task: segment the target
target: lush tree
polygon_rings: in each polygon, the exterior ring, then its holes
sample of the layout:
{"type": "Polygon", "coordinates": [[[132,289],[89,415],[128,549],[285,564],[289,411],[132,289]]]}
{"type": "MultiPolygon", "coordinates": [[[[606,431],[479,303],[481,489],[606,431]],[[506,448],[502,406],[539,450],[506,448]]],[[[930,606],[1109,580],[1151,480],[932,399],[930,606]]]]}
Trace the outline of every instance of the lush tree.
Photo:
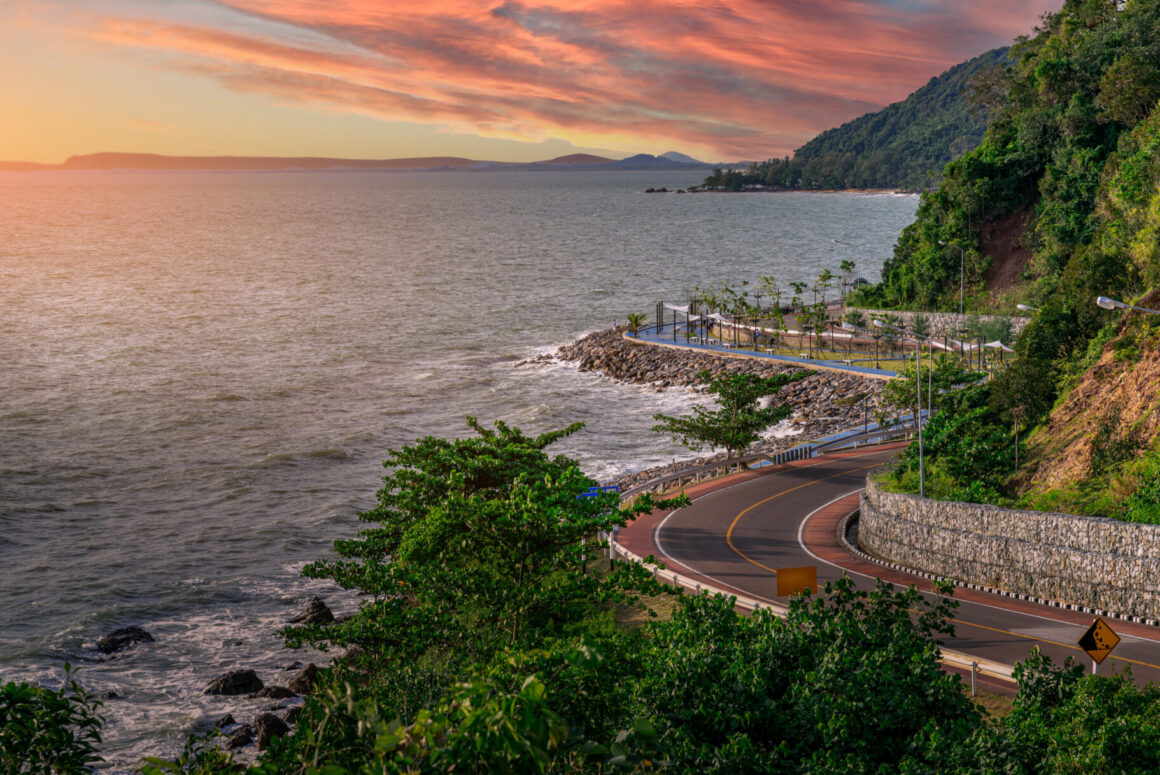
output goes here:
{"type": "Polygon", "coordinates": [[[637,514],[682,500],[656,501],[647,496],[622,509],[614,492],[585,495],[595,484],[568,457],[549,457],[544,448],[578,430],[580,425],[531,437],[498,421],[493,431],[468,418],[474,437],[452,440],[428,437],[390,453],[377,507],[359,516],[371,525],[355,538],[335,542],[337,558],[320,560],[304,569],[308,577],[330,579],[365,596],[357,614],[339,622],[286,629],[287,643],[353,647],[327,680],[330,689],[341,692],[345,682],[354,685],[355,700],[308,703],[300,723],[314,730],[308,752],[295,740],[275,746],[270,760],[287,769],[319,755],[325,761],[374,761],[377,743],[364,735],[356,705],[364,704],[405,727],[418,722],[420,710],[441,708],[451,688],[505,657],[601,629],[613,606],[641,606],[639,593],[663,590],[639,564],[617,564],[613,571],[592,573],[590,558],[606,544],[599,539],[637,514]]]}
{"type": "MultiPolygon", "coordinates": [[[[939,412],[955,401],[954,390],[977,382],[985,376],[980,372],[965,368],[961,359],[953,355],[938,353],[933,362],[929,360],[921,365],[921,389],[924,409],[931,405],[939,412]]],[[[888,381],[883,391],[883,404],[899,410],[916,411],[919,388],[916,383],[918,366],[911,360],[900,370],[898,379],[888,381]]]]}
{"type": "Polygon", "coordinates": [[[881,582],[874,590],[858,590],[847,577],[813,594],[795,595],[784,620],[764,610],[747,617],[737,617],[730,599],[704,596],[688,601],[669,622],[654,625],[639,687],[642,717],[652,718],[664,751],[679,772],[718,773],[811,772],[817,773],[926,771],[942,755],[939,748],[956,746],[979,726],[980,716],[960,690],[960,680],[939,670],[936,637],[954,632],[950,617],[957,603],[945,597],[925,598],[915,589],[895,589],[881,582]]]}
{"type": "MultiPolygon", "coordinates": [[[[925,490],[928,497],[971,502],[1006,502],[1003,492],[1007,480],[1015,470],[1016,446],[1012,425],[990,402],[991,383],[941,393],[939,412],[924,425],[923,462],[925,469],[925,490]]],[[[910,492],[919,492],[920,464],[917,442],[905,449],[901,460],[884,480],[888,486],[910,492]]],[[[914,391],[912,370],[908,397],[913,401],[914,391]]],[[[896,396],[908,395],[899,388],[896,396]]]]}
{"type": "Polygon", "coordinates": [[[493,431],[468,418],[476,437],[454,440],[429,437],[392,452],[384,464],[391,470],[378,493],[378,505],[359,518],[374,525],[354,539],[335,541],[338,559],[316,561],[303,571],[310,578],[327,578],[369,596],[359,615],[343,623],[288,630],[294,643],[305,639],[391,651],[396,657],[462,644],[464,633],[474,633],[480,649],[518,644],[530,631],[541,637],[585,616],[597,602],[622,599],[623,575],[632,573],[631,567],[608,578],[585,574],[584,554],[591,552],[598,534],[608,532],[655,505],[647,496],[631,508],[620,508],[614,493],[580,497],[595,484],[568,457],[548,457],[543,448],[581,428],[579,424],[531,438],[499,421],[493,431]]]}
{"type": "Polygon", "coordinates": [[[75,680],[73,670],[66,664],[66,679],[58,690],[25,683],[6,683],[0,686],[0,771],[8,775],[82,775],[91,771],[90,766],[102,760],[97,753],[103,719],[99,711],[102,703],[94,698],[75,680]]]}
{"type": "Polygon", "coordinates": [[[1061,667],[1037,649],[1014,669],[1018,690],[1012,713],[988,728],[978,730],[972,739],[951,754],[946,771],[967,772],[1012,772],[1049,775],[1057,773],[1146,773],[1160,770],[1160,689],[1154,685],[1141,688],[1133,683],[1130,671],[1111,677],[1089,675],[1069,657],[1061,667]]]}
{"type": "Polygon", "coordinates": [[[694,407],[693,414],[674,417],[657,413],[652,416],[659,422],[652,429],[657,432],[668,433],[691,449],[725,448],[731,457],[756,441],[764,430],[792,414],[790,407],[770,403],[762,408],[760,400],[774,394],[787,384],[810,376],[807,371],[787,372],[769,378],[747,373],[711,376],[706,370],[697,375],[700,380],[708,384],[707,391],[716,396],[719,406],[714,411],[700,406],[694,407]]]}

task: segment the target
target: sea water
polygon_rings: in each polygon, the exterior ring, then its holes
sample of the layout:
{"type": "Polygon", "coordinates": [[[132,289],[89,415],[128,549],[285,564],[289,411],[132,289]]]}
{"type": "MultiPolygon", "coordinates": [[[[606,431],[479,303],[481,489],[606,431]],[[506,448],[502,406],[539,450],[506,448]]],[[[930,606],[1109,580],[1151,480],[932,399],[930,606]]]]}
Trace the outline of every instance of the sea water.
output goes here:
{"type": "Polygon", "coordinates": [[[918,198],[886,194],[644,194],[645,187],[679,188],[699,182],[700,172],[458,172],[454,173],[0,173],[0,679],[59,684],[66,661],[80,666],[80,682],[106,699],[105,755],[112,771],[127,771],[144,755],[176,755],[185,737],[229,711],[245,721],[262,701],[204,696],[204,685],[227,669],[253,667],[268,684],[287,680],[286,664],[309,656],[283,650],[275,632],[309,594],[321,594],[340,610],[357,604],[328,585],[299,578],[301,567],[359,528],[356,513],[373,505],[385,452],[425,435],[464,436],[466,414],[539,432],[582,420],[587,427],[552,450],[573,456],[599,481],[690,454],[650,430],[653,412],[679,413],[696,400],[690,393],[615,383],[567,364],[518,367],[519,362],[638,312],[653,315],[657,300],[684,301],[695,288],[774,275],[784,288],[852,259],[858,275],[874,281],[918,198]],[[100,662],[95,639],[128,624],[148,629],[158,641],[100,662]]]}

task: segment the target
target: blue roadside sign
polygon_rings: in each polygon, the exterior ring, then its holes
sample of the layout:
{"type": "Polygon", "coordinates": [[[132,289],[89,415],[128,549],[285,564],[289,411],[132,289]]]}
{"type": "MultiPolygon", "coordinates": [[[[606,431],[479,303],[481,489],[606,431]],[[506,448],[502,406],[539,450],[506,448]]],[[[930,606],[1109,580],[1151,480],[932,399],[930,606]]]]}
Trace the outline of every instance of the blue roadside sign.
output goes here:
{"type": "Polygon", "coordinates": [[[588,488],[587,490],[577,496],[578,498],[591,497],[596,497],[603,493],[611,492],[616,493],[620,492],[619,486],[615,485],[614,485],[600,487],[600,486],[588,488]]]}

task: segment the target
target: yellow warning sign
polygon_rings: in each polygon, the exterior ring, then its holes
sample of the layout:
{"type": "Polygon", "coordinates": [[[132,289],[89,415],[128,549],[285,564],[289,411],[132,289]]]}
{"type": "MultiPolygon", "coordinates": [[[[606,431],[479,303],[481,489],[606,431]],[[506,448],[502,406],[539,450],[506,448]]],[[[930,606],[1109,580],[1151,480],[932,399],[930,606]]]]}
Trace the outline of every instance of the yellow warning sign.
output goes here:
{"type": "Polygon", "coordinates": [[[1118,644],[1121,639],[1101,618],[1097,618],[1078,641],[1078,645],[1091,657],[1096,664],[1101,664],[1104,660],[1118,644]]]}
{"type": "Polygon", "coordinates": [[[816,566],[802,566],[804,567],[782,568],[776,570],[778,596],[790,596],[799,593],[807,588],[816,593],[818,591],[816,566]]]}

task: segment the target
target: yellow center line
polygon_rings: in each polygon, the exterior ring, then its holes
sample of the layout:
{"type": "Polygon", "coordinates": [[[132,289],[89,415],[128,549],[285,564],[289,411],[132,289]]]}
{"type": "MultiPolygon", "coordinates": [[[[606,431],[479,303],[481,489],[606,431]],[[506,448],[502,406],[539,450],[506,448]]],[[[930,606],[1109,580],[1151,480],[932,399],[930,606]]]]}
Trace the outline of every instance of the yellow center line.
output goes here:
{"type": "Polygon", "coordinates": [[[740,512],[734,519],[727,530],[726,535],[727,543],[732,550],[746,561],[771,573],[776,574],[775,570],[750,557],[736,547],[732,539],[733,531],[741,519],[748,513],[759,506],[793,492],[831,479],[879,467],[882,463],[876,463],[860,468],[847,470],[818,479],[784,490],[755,503],[740,512]]]}
{"type": "MultiPolygon", "coordinates": [[[[726,532],[726,540],[730,548],[744,560],[776,576],[776,570],[750,557],[736,547],[732,539],[734,530],[742,518],[752,510],[766,503],[798,490],[838,477],[878,467],[880,462],[869,466],[845,471],[834,474],[786,489],[753,504],[743,510],[734,518],[726,532]]],[[[1064,643],[1037,636],[1024,634],[960,619],[951,619],[952,622],[1011,636],[1045,643],[1077,651],[1083,652],[1077,645],[1064,643]]],[[[1160,670],[1160,665],[1109,654],[1107,658],[1160,670]]]]}
{"type": "MultiPolygon", "coordinates": [[[[1078,645],[1055,641],[1047,638],[1015,632],[959,619],[951,619],[952,622],[1025,639],[1041,642],[1076,651],[1084,652],[1078,645]]],[[[1107,658],[1160,670],[1160,665],[1154,664],[1121,656],[1109,655],[1107,658]]]]}

